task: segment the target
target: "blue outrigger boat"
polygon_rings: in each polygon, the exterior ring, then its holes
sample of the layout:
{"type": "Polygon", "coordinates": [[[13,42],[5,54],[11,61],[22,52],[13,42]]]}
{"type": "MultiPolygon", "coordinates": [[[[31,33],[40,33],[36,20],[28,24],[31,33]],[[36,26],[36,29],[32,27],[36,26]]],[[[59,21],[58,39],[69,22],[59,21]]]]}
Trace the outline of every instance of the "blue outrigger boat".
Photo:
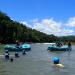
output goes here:
{"type": "Polygon", "coordinates": [[[19,46],[14,45],[13,43],[13,45],[7,44],[9,45],[5,45],[4,50],[7,51],[7,50],[10,51],[23,51],[23,50],[27,51],[31,50],[31,48],[30,44],[23,44],[19,46]]]}
{"type": "Polygon", "coordinates": [[[60,47],[58,46],[50,46],[46,49],[48,50],[53,51],[66,51],[70,50],[68,46],[66,45],[64,45],[60,47]]]}

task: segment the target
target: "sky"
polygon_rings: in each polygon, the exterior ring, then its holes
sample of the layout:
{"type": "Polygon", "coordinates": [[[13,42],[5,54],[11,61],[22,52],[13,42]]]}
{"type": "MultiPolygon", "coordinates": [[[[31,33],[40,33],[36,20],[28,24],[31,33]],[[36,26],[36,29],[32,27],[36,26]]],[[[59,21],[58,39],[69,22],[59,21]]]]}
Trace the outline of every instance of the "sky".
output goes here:
{"type": "Polygon", "coordinates": [[[41,32],[43,32],[47,34],[53,34],[57,36],[73,35],[75,35],[75,0],[0,0],[0,11],[4,12],[5,13],[12,19],[15,21],[17,21],[24,24],[25,25],[33,29],[35,29],[41,32]]]}

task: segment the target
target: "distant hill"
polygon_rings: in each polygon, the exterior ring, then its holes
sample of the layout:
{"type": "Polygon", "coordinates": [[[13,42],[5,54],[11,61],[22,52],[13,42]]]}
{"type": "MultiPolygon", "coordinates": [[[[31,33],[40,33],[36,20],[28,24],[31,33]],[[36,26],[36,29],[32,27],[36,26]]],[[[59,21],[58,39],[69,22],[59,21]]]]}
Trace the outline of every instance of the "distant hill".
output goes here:
{"type": "Polygon", "coordinates": [[[17,39],[18,40],[22,42],[32,42],[30,43],[35,42],[33,43],[40,42],[50,42],[61,41],[59,40],[64,41],[75,41],[75,36],[66,36],[58,37],[52,34],[50,35],[48,35],[44,33],[38,31],[34,29],[32,29],[28,27],[27,27],[24,25],[16,21],[10,20],[12,19],[8,16],[6,16],[8,15],[0,11],[0,43],[15,43],[17,39]]]}
{"type": "Polygon", "coordinates": [[[68,36],[63,36],[59,37],[60,40],[66,42],[64,41],[69,42],[67,41],[75,42],[75,36],[74,35],[70,35],[68,36]]]}
{"type": "Polygon", "coordinates": [[[17,40],[25,42],[52,42],[58,39],[57,38],[57,37],[53,35],[51,35],[51,36],[44,33],[38,31],[34,29],[32,29],[28,27],[27,27],[24,25],[16,21],[11,20],[10,17],[8,17],[5,13],[1,12],[0,13],[0,42],[3,43],[15,43],[16,39],[17,40]]]}

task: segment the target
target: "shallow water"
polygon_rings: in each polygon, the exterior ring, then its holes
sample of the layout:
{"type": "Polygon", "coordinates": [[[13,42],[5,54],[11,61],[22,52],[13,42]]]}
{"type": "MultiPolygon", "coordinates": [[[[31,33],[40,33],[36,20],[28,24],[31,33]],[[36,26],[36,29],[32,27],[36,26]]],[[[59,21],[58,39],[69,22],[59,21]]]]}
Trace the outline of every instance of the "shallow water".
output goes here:
{"type": "Polygon", "coordinates": [[[47,46],[48,48],[49,44],[31,44],[31,51],[27,52],[27,53],[24,57],[21,52],[19,53],[20,57],[18,58],[14,58],[14,61],[12,62],[5,60],[2,56],[2,59],[0,56],[0,75],[75,75],[75,49],[74,51],[75,47],[75,46],[72,46],[72,51],[70,52],[66,51],[65,53],[64,51],[58,52],[59,51],[55,52],[56,51],[52,52],[48,52],[47,50],[47,46]],[[53,65],[52,58],[54,57],[58,57],[60,58],[60,62],[66,67],[62,68],[54,67],[53,65]]]}

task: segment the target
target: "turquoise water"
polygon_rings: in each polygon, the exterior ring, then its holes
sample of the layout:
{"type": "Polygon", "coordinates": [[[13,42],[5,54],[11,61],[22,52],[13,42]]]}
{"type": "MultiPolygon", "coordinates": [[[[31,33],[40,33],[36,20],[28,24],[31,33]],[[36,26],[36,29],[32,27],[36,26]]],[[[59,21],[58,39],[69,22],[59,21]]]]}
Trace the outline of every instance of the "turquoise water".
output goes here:
{"type": "Polygon", "coordinates": [[[75,49],[74,51],[75,47],[75,46],[72,46],[72,51],[70,52],[66,51],[66,52],[61,51],[63,52],[57,52],[59,51],[55,52],[56,51],[52,52],[48,52],[47,50],[47,46],[48,48],[49,44],[31,44],[31,51],[27,52],[27,53],[24,57],[21,52],[19,53],[20,57],[18,58],[14,58],[14,61],[13,62],[7,61],[3,58],[5,57],[0,57],[0,75],[75,75],[75,49]],[[60,62],[66,67],[62,68],[54,67],[53,65],[52,58],[54,57],[58,57],[60,58],[60,62]]]}

